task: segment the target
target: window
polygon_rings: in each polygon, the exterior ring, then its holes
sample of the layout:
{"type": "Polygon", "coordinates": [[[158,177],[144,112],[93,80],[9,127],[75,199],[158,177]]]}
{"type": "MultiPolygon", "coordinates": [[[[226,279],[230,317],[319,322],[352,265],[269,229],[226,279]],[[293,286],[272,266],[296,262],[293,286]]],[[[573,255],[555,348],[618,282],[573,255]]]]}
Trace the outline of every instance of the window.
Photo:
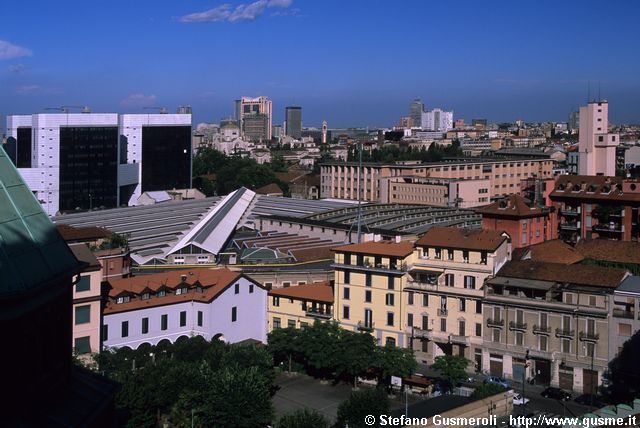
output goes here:
{"type": "Polygon", "coordinates": [[[343,306],[343,319],[349,319],[350,317],[350,310],[349,306],[343,306]]]}
{"type": "Polygon", "coordinates": [[[364,318],[365,316],[364,322],[366,327],[371,328],[373,327],[373,319],[372,310],[370,309],[365,309],[365,313],[364,318]]]}
{"type": "Polygon", "coordinates": [[[464,263],[469,263],[469,251],[467,250],[463,250],[463,259],[464,263]]]}
{"type": "Polygon", "coordinates": [[[440,331],[442,332],[446,332],[446,318],[441,318],[440,321],[440,331]]]}
{"type": "Polygon", "coordinates": [[[423,294],[422,297],[422,305],[423,307],[427,307],[428,306],[429,296],[428,294],[423,294]]]}
{"type": "Polygon", "coordinates": [[[301,320],[300,325],[300,329],[303,330],[307,327],[308,327],[309,324],[306,322],[302,322],[301,320]]]}
{"type": "Polygon", "coordinates": [[[288,328],[296,328],[296,320],[292,319],[289,319],[287,325],[288,328]]]}
{"type": "Polygon", "coordinates": [[[278,307],[279,305],[279,297],[277,296],[273,296],[272,301],[273,306],[278,307]]]}
{"type": "Polygon", "coordinates": [[[569,304],[573,304],[573,295],[570,293],[565,293],[565,303],[569,304]]]}
{"type": "Polygon", "coordinates": [[[163,330],[163,331],[168,329],[168,314],[164,314],[162,315],[161,316],[161,330],[163,330]]]}
{"type": "Polygon", "coordinates": [[[476,323],[475,326],[475,334],[477,337],[481,337],[482,333],[482,324],[480,323],[476,323]]]}
{"type": "Polygon", "coordinates": [[[117,304],[128,303],[130,300],[130,296],[126,295],[127,296],[122,296],[118,297],[116,302],[117,304]]]}
{"type": "Polygon", "coordinates": [[[102,339],[103,341],[107,341],[109,336],[108,335],[109,330],[108,329],[108,325],[106,324],[104,324],[102,330],[102,339]]]}
{"type": "Polygon", "coordinates": [[[392,337],[387,337],[385,341],[385,346],[395,347],[396,345],[396,339],[392,337]]]}
{"type": "Polygon", "coordinates": [[[454,260],[454,250],[449,249],[448,251],[447,249],[448,256],[448,260],[450,261],[454,260]]]}
{"type": "Polygon", "coordinates": [[[366,275],[366,287],[371,287],[372,285],[372,277],[371,273],[367,272],[366,275]]]}
{"type": "Polygon", "coordinates": [[[413,291],[409,291],[408,294],[408,305],[413,305],[414,303],[414,293],[413,291]]]}
{"type": "Polygon", "coordinates": [[[541,328],[546,328],[548,324],[548,314],[544,312],[541,312],[540,315],[540,324],[541,328]]]}
{"type": "Polygon", "coordinates": [[[273,320],[273,328],[276,329],[277,329],[281,328],[281,319],[278,317],[274,317],[273,320]]]}
{"type": "Polygon", "coordinates": [[[164,297],[166,295],[166,291],[164,290],[159,290],[156,294],[157,297],[164,297]]]}
{"type": "Polygon", "coordinates": [[[454,287],[455,275],[453,274],[445,274],[445,285],[449,287],[454,287]]]}
{"type": "Polygon", "coordinates": [[[197,324],[198,326],[202,326],[203,324],[203,313],[202,311],[198,311],[197,314],[197,324]]]}
{"type": "Polygon", "coordinates": [[[441,259],[441,249],[439,248],[435,248],[435,258],[437,259],[441,259]]]}
{"type": "Polygon", "coordinates": [[[249,285],[249,292],[250,294],[254,292],[254,285],[255,284],[251,283],[249,285]]]}
{"type": "Polygon", "coordinates": [[[90,341],[90,337],[88,336],[84,336],[86,337],[79,337],[75,339],[74,344],[75,349],[78,354],[86,354],[91,352],[90,341]]]}
{"type": "Polygon", "coordinates": [[[567,339],[563,339],[562,342],[562,352],[565,353],[570,353],[571,351],[571,340],[567,339]]]}
{"type": "Polygon", "coordinates": [[[235,287],[234,294],[239,294],[240,290],[240,286],[239,283],[236,283],[234,287],[235,287]]]}
{"type": "Polygon", "coordinates": [[[388,293],[387,292],[385,301],[387,306],[394,306],[394,297],[395,297],[393,293],[388,293]]]}
{"type": "Polygon", "coordinates": [[[273,287],[273,283],[271,282],[265,282],[264,284],[266,289],[269,290],[271,290],[273,287]]]}
{"type": "Polygon", "coordinates": [[[394,324],[394,313],[392,312],[388,312],[387,315],[387,326],[393,326],[394,324]]]}
{"type": "Polygon", "coordinates": [[[460,320],[459,322],[459,326],[458,335],[463,336],[467,335],[466,334],[466,323],[464,320],[460,320]]]}
{"type": "Polygon", "coordinates": [[[516,332],[515,337],[515,345],[518,346],[523,346],[524,342],[524,336],[522,332],[516,332]]]}
{"type": "Polygon", "coordinates": [[[500,342],[500,330],[498,329],[493,329],[492,334],[492,341],[495,342],[500,342]]]}
{"type": "Polygon", "coordinates": [[[287,288],[291,286],[291,282],[287,281],[285,281],[281,284],[283,284],[283,288],[287,288]]]}
{"type": "Polygon", "coordinates": [[[482,304],[481,300],[477,300],[475,301],[476,311],[475,309],[476,314],[482,314],[482,304]]]}
{"type": "Polygon", "coordinates": [[[350,298],[350,289],[346,287],[344,288],[343,289],[343,297],[345,300],[349,300],[350,298]]]}
{"type": "Polygon", "coordinates": [[[150,293],[148,292],[146,292],[141,295],[141,300],[148,300],[150,297],[150,293]]]}
{"type": "Polygon", "coordinates": [[[182,327],[186,326],[187,320],[187,312],[185,311],[181,311],[180,314],[180,327],[182,327]]]}
{"type": "Polygon", "coordinates": [[[232,322],[236,322],[237,320],[237,307],[232,307],[231,314],[231,320],[232,322]]]}
{"type": "Polygon", "coordinates": [[[76,284],[76,290],[74,291],[78,292],[89,291],[90,289],[90,277],[88,276],[81,276],[76,284]]]}
{"type": "Polygon", "coordinates": [[[591,307],[595,307],[597,306],[596,301],[596,296],[589,296],[589,304],[591,307]]]}
{"type": "Polygon", "coordinates": [[[366,290],[365,293],[365,302],[371,302],[372,300],[372,294],[370,290],[366,290]]]}
{"type": "Polygon", "coordinates": [[[413,327],[413,315],[414,314],[410,313],[408,314],[407,315],[407,324],[409,327],[413,327]]]}
{"type": "Polygon", "coordinates": [[[141,333],[143,334],[147,334],[149,330],[149,321],[148,317],[144,317],[141,321],[141,333]]]}
{"type": "Polygon", "coordinates": [[[540,335],[539,338],[539,349],[542,351],[547,351],[548,349],[548,336],[544,335],[540,335]]]}
{"type": "Polygon", "coordinates": [[[620,323],[618,326],[618,335],[627,337],[631,336],[631,324],[626,324],[620,323]]]}
{"type": "Polygon", "coordinates": [[[389,290],[393,290],[395,287],[395,280],[394,276],[390,275],[388,277],[388,288],[389,290]]]}
{"type": "Polygon", "coordinates": [[[475,277],[473,276],[465,276],[464,279],[464,287],[467,289],[475,289],[475,277]]]}
{"type": "Polygon", "coordinates": [[[465,312],[466,310],[466,299],[464,298],[460,298],[459,305],[459,309],[461,312],[465,312]]]}
{"type": "Polygon", "coordinates": [[[128,337],[129,329],[128,321],[123,321],[121,324],[121,337],[124,338],[128,337]]]}
{"type": "Polygon", "coordinates": [[[75,308],[75,325],[84,324],[91,322],[90,321],[90,312],[91,306],[89,305],[85,305],[83,306],[79,306],[75,308]]]}
{"type": "Polygon", "coordinates": [[[350,271],[345,271],[344,274],[344,283],[349,284],[351,282],[350,279],[350,271]]]}

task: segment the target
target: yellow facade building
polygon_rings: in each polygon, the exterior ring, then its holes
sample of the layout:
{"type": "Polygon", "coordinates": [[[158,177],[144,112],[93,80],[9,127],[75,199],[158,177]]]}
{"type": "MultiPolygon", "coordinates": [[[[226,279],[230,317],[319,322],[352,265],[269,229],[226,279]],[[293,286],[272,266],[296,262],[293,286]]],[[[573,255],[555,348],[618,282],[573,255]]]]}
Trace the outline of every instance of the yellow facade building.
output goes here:
{"type": "Polygon", "coordinates": [[[268,294],[268,326],[269,332],[278,328],[303,328],[308,325],[313,324],[315,320],[330,320],[333,316],[333,288],[327,282],[321,283],[305,284],[284,288],[272,289],[268,294]]]}

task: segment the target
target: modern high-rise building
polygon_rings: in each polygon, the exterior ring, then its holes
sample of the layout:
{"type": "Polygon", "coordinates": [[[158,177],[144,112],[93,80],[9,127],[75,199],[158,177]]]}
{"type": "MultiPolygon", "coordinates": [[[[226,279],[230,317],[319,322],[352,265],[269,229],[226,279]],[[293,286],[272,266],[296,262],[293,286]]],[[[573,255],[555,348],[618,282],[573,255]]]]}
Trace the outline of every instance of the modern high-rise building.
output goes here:
{"type": "Polygon", "coordinates": [[[439,108],[435,108],[429,111],[424,111],[421,116],[421,122],[420,120],[421,128],[425,130],[445,132],[453,129],[453,111],[445,111],[439,108]]]}
{"type": "Polygon", "coordinates": [[[579,111],[572,111],[569,115],[568,127],[571,132],[574,132],[579,130],[579,111]]]}
{"type": "Polygon", "coordinates": [[[157,114],[119,115],[115,113],[56,113],[51,114],[16,115],[7,116],[7,135],[16,140],[16,166],[27,184],[39,201],[48,215],[54,215],[58,212],[133,204],[144,191],[191,187],[191,114],[157,114]]]}
{"type": "Polygon", "coordinates": [[[424,105],[420,99],[416,99],[411,102],[409,110],[409,115],[412,120],[413,126],[420,126],[422,119],[422,115],[424,111],[424,105]]]}
{"type": "Polygon", "coordinates": [[[267,96],[261,96],[256,98],[246,97],[236,100],[236,115],[241,132],[244,137],[254,140],[270,140],[272,135],[272,102],[267,96]],[[262,115],[262,117],[251,117],[256,115],[262,115]],[[246,119],[249,119],[249,123],[245,124],[246,119]]]}
{"type": "Polygon", "coordinates": [[[287,136],[300,140],[302,131],[302,114],[301,107],[295,106],[289,106],[285,108],[285,115],[286,125],[285,132],[287,136]]]}
{"type": "Polygon", "coordinates": [[[605,99],[601,101],[590,101],[587,106],[581,106],[579,116],[580,120],[579,127],[579,156],[578,175],[593,175],[616,176],[616,148],[619,144],[619,134],[608,134],[608,103],[605,99]]]}

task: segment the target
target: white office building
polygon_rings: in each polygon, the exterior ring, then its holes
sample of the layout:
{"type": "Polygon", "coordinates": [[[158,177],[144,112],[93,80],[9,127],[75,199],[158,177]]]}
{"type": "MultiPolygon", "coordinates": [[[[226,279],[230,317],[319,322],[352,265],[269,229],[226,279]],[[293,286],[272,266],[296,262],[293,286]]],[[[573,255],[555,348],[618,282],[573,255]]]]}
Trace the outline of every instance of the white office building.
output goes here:
{"type": "Polygon", "coordinates": [[[421,126],[422,130],[446,132],[453,129],[453,111],[445,111],[439,108],[435,108],[431,110],[423,112],[421,118],[421,126]]]}

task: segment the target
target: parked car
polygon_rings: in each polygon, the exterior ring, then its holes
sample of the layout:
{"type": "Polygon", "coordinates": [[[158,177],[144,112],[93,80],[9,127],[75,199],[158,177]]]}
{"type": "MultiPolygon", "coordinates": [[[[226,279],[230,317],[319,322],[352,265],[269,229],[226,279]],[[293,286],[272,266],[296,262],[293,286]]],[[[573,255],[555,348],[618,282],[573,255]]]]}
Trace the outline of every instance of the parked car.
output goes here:
{"type": "Polygon", "coordinates": [[[509,389],[511,388],[508,382],[502,378],[500,377],[494,376],[490,376],[484,379],[484,384],[496,384],[501,386],[505,388],[505,389],[509,389]]]}
{"type": "Polygon", "coordinates": [[[571,394],[559,388],[553,387],[548,387],[542,391],[541,395],[546,398],[552,398],[558,400],[567,401],[571,399],[571,394]]]}
{"type": "Polygon", "coordinates": [[[527,398],[522,396],[521,394],[515,394],[513,398],[513,405],[515,406],[524,405],[526,404],[531,400],[527,398]]]}
{"type": "Polygon", "coordinates": [[[603,397],[593,394],[583,394],[577,397],[573,400],[577,403],[584,405],[598,407],[598,408],[605,407],[607,404],[603,397]]]}

